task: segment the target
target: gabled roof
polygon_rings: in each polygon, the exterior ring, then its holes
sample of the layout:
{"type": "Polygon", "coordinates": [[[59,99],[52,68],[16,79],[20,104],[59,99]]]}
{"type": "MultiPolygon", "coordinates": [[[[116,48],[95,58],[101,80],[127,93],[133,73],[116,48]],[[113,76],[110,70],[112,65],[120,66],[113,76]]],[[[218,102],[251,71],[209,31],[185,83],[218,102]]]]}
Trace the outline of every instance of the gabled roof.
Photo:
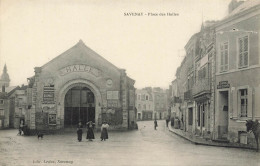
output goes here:
{"type": "Polygon", "coordinates": [[[114,68],[119,71],[121,70],[110,62],[108,61],[97,53],[85,45],[83,41],[82,40],[78,40],[80,41],[75,45],[66,51],[56,57],[42,66],[41,68],[44,68],[51,64],[53,62],[60,58],[61,58],[66,55],[67,55],[73,51],[75,49],[79,49],[83,50],[86,54],[92,57],[95,57],[96,59],[109,64],[114,68]]]}

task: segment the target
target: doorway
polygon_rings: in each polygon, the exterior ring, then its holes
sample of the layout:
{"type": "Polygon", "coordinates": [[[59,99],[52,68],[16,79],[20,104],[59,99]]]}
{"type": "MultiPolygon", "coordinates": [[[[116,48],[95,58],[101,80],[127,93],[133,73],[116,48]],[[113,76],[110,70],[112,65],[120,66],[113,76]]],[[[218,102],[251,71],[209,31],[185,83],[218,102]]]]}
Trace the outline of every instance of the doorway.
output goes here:
{"type": "Polygon", "coordinates": [[[219,115],[218,120],[219,120],[218,131],[218,135],[219,139],[227,139],[228,129],[228,113],[229,109],[228,107],[229,103],[228,98],[229,98],[229,94],[228,91],[219,91],[219,99],[218,110],[219,115]]]}
{"type": "Polygon", "coordinates": [[[89,88],[85,87],[78,86],[72,88],[66,93],[65,97],[64,106],[65,115],[64,123],[65,127],[77,125],[80,120],[82,124],[86,124],[89,121],[95,122],[95,97],[93,93],[89,88]]]}

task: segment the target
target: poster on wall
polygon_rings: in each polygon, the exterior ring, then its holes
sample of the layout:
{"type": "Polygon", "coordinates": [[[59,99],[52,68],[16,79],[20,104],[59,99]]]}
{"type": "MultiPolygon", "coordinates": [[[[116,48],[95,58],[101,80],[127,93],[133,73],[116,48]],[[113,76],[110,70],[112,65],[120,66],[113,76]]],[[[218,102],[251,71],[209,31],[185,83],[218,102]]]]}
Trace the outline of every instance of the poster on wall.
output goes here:
{"type": "Polygon", "coordinates": [[[56,125],[56,114],[49,114],[49,125],[56,125]]]}
{"type": "Polygon", "coordinates": [[[46,104],[52,104],[56,103],[54,101],[54,91],[55,93],[54,86],[52,85],[50,86],[44,86],[43,91],[43,102],[41,103],[46,104]]]}

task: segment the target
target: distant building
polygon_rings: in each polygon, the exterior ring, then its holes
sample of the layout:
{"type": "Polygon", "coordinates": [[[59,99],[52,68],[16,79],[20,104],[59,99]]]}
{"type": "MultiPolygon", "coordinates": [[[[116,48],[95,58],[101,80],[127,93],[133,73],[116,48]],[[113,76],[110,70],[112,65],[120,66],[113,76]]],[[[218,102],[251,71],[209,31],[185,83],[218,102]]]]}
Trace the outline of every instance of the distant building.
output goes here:
{"type": "Polygon", "coordinates": [[[8,93],[9,105],[9,127],[12,128],[19,128],[19,123],[20,125],[21,121],[25,122],[25,125],[29,120],[29,115],[27,111],[28,111],[27,100],[27,86],[23,86],[21,87],[17,86],[8,93]]]}
{"type": "Polygon", "coordinates": [[[152,92],[152,88],[145,88],[143,89],[137,89],[136,92],[136,101],[135,101],[137,112],[137,120],[151,120],[153,119],[154,111],[154,102],[152,92]]]}
{"type": "Polygon", "coordinates": [[[145,88],[136,90],[136,100],[137,116],[137,120],[145,120],[160,119],[164,119],[167,117],[168,113],[168,91],[158,87],[153,88],[151,87],[147,87],[145,88]]]}
{"type": "Polygon", "coordinates": [[[7,128],[9,127],[9,110],[8,105],[9,107],[9,102],[7,94],[7,92],[5,92],[4,88],[0,93],[0,129],[7,128]]]}
{"type": "Polygon", "coordinates": [[[10,81],[9,74],[7,72],[7,68],[6,63],[3,69],[3,72],[0,78],[0,85],[1,89],[4,85],[5,89],[7,87],[9,87],[10,81]]]}
{"type": "Polygon", "coordinates": [[[3,73],[1,74],[0,81],[0,129],[7,128],[9,127],[9,103],[8,94],[6,90],[9,86],[10,82],[9,74],[7,73],[7,69],[6,64],[3,69],[3,73]]]}
{"type": "Polygon", "coordinates": [[[167,99],[168,101],[167,95],[167,91],[159,87],[154,87],[152,93],[153,91],[154,107],[154,118],[157,119],[163,119],[167,118],[168,112],[168,106],[167,99]]]}

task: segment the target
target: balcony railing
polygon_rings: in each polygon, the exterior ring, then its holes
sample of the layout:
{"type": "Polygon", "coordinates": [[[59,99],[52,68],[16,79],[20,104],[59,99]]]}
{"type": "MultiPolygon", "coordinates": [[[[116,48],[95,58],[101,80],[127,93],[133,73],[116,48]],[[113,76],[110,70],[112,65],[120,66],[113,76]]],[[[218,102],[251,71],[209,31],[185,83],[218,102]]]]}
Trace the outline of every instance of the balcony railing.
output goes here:
{"type": "Polygon", "coordinates": [[[210,83],[208,79],[201,79],[203,80],[198,80],[194,86],[193,87],[193,96],[200,95],[198,94],[210,93],[210,83]]]}

